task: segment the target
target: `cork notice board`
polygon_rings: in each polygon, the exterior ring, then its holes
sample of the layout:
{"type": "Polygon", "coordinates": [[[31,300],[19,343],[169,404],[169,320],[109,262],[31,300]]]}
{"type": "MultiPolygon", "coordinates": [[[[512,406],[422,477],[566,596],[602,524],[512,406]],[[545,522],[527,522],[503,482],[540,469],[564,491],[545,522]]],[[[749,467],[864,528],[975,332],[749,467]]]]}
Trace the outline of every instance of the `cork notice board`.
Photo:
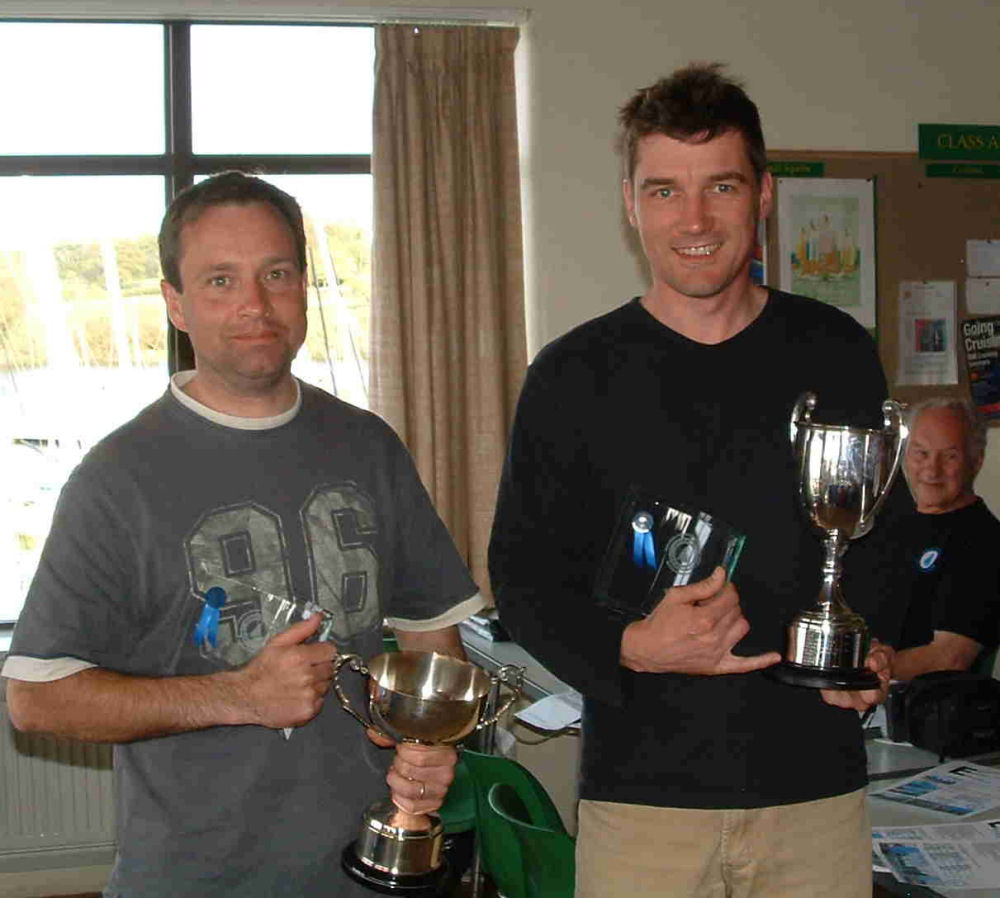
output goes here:
{"type": "MultiPolygon", "coordinates": [[[[965,305],[966,241],[970,239],[1000,239],[1000,180],[926,177],[927,160],[919,160],[916,154],[797,151],[770,151],[768,161],[823,163],[823,178],[875,179],[876,313],[878,347],[893,398],[910,404],[930,395],[969,396],[960,323],[968,316],[965,305]],[[899,319],[897,305],[901,281],[954,281],[956,286],[956,340],[958,385],[900,386],[896,384],[899,354],[899,319]]],[[[767,283],[778,287],[779,254],[777,217],[773,211],[767,223],[767,283]]]]}

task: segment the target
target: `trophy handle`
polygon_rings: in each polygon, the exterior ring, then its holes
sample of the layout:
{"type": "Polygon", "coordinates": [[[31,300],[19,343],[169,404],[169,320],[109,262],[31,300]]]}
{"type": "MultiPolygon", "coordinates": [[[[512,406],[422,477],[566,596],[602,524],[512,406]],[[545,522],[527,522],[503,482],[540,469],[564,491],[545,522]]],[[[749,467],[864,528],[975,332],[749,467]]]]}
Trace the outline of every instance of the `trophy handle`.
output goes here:
{"type": "Polygon", "coordinates": [[[395,740],[391,735],[385,733],[372,722],[362,717],[354,708],[339,682],[339,675],[342,667],[346,664],[354,671],[366,677],[370,675],[370,671],[365,665],[363,659],[355,654],[337,655],[334,661],[332,685],[343,709],[356,719],[364,728],[373,730],[383,737],[395,740]]]}
{"type": "Polygon", "coordinates": [[[800,423],[806,424],[810,423],[811,418],[811,414],[815,407],[817,402],[817,397],[815,393],[811,392],[805,392],[799,396],[793,407],[790,419],[789,434],[791,443],[794,448],[796,444],[798,433],[798,427],[800,423]]]}
{"type": "Polygon", "coordinates": [[[495,723],[510,707],[519,696],[522,691],[525,668],[514,665],[504,665],[497,669],[496,675],[490,677],[491,686],[501,682],[511,687],[512,692],[494,713],[477,723],[476,728],[478,730],[495,723]]]}
{"type": "Polygon", "coordinates": [[[864,536],[871,530],[876,516],[882,507],[898,473],[906,429],[902,419],[902,408],[898,402],[890,398],[882,403],[883,419],[883,431],[886,441],[892,441],[893,454],[889,472],[882,489],[869,511],[860,521],[852,538],[864,536]]]}

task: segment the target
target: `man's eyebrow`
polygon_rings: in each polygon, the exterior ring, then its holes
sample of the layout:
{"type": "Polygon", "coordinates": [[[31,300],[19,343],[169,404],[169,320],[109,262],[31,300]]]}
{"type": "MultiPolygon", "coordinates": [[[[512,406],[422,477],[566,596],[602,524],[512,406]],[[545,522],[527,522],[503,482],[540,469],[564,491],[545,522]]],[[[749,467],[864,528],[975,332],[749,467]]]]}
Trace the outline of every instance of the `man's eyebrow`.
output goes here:
{"type": "Polygon", "coordinates": [[[216,262],[212,263],[208,263],[198,268],[193,272],[194,276],[199,278],[221,273],[228,273],[233,272],[238,268],[235,264],[227,262],[216,262]]]}
{"type": "Polygon", "coordinates": [[[677,183],[676,179],[666,178],[649,177],[644,179],[640,184],[640,189],[646,189],[651,187],[668,186],[673,186],[677,183]]]}
{"type": "MultiPolygon", "coordinates": [[[[749,180],[746,175],[738,170],[730,170],[709,175],[708,180],[713,183],[718,183],[728,181],[734,181],[746,184],[749,180]]],[[[640,189],[646,189],[656,187],[670,187],[675,186],[678,182],[676,178],[658,177],[647,177],[640,182],[640,189]]]]}
{"type": "Polygon", "coordinates": [[[297,266],[298,264],[296,257],[289,255],[275,255],[266,258],[262,261],[264,266],[280,264],[289,264],[297,266]]]}
{"type": "Polygon", "coordinates": [[[749,180],[744,173],[736,170],[726,171],[711,175],[708,179],[713,182],[736,181],[740,183],[749,183],[749,180]]]}
{"type": "MultiPolygon", "coordinates": [[[[197,274],[203,274],[217,272],[226,272],[239,270],[240,265],[237,261],[221,261],[207,263],[197,271],[197,274]]],[[[290,255],[273,255],[262,260],[261,266],[264,267],[280,264],[289,264],[297,267],[297,261],[295,257],[290,255]]]]}

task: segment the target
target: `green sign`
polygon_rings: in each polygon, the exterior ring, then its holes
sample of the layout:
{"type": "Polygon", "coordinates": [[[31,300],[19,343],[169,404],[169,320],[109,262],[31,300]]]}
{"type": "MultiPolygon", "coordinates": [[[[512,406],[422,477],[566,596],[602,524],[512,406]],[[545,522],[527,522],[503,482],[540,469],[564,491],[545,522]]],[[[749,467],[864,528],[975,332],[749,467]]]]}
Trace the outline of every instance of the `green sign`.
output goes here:
{"type": "Polygon", "coordinates": [[[767,163],[767,169],[773,176],[780,177],[824,177],[825,163],[820,162],[774,161],[767,163]]]}
{"type": "Polygon", "coordinates": [[[985,179],[1000,179],[1000,165],[962,163],[958,164],[948,163],[929,163],[926,167],[926,177],[931,178],[962,178],[985,179]]]}
{"type": "Polygon", "coordinates": [[[919,124],[918,129],[918,139],[919,155],[920,159],[947,160],[971,160],[978,161],[995,160],[1000,161],[1000,126],[919,124]]]}

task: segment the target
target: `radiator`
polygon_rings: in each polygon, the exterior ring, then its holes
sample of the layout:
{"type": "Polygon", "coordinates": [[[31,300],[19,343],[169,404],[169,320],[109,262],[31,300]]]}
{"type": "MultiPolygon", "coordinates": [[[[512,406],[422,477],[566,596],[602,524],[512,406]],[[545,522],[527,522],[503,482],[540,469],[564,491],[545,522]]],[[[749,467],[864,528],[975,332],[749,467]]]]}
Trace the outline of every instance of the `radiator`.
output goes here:
{"type": "Polygon", "coordinates": [[[114,795],[111,747],[16,732],[10,725],[3,693],[4,681],[0,680],[0,873],[82,866],[109,862],[114,856],[114,795]]]}

